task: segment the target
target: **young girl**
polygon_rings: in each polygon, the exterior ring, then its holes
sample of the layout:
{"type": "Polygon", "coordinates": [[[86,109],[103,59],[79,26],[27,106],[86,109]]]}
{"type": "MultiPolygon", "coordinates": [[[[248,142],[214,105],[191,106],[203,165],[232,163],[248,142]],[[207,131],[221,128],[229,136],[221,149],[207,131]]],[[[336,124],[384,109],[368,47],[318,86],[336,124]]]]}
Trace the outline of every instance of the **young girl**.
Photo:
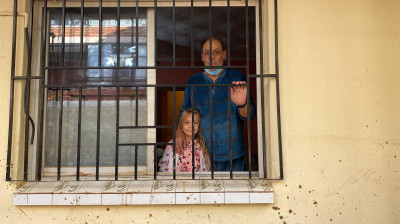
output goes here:
{"type": "MultiPolygon", "coordinates": [[[[182,130],[187,141],[188,142],[184,150],[181,154],[176,154],[175,159],[177,172],[191,172],[193,167],[192,162],[192,110],[189,109],[182,112],[180,120],[178,124],[181,130],[182,130]]],[[[195,170],[196,172],[209,171],[210,164],[210,160],[208,151],[205,145],[203,137],[199,126],[200,122],[200,115],[197,110],[193,110],[194,115],[194,132],[193,130],[195,146],[194,148],[195,170]]],[[[162,172],[173,172],[174,167],[173,164],[173,145],[168,145],[165,149],[162,157],[159,162],[159,170],[162,172]]],[[[172,143],[173,139],[169,142],[172,143]]]]}

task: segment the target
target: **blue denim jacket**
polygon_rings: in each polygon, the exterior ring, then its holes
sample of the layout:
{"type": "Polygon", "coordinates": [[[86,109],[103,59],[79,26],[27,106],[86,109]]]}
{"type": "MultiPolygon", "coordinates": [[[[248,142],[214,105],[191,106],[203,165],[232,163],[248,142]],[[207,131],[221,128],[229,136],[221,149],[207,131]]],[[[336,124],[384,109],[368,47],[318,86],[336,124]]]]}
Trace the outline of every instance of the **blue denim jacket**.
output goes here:
{"type": "MultiPolygon", "coordinates": [[[[194,109],[199,110],[201,117],[200,127],[210,154],[213,152],[213,160],[217,162],[226,162],[230,160],[229,145],[229,129],[228,106],[228,93],[231,93],[228,90],[229,86],[214,86],[210,87],[206,86],[198,86],[194,88],[194,109]],[[213,131],[211,131],[210,104],[210,89],[212,92],[212,110],[213,114],[212,119],[213,131]],[[213,147],[211,147],[211,133],[213,133],[213,147]]],[[[233,102],[231,102],[229,107],[231,111],[231,135],[232,157],[233,160],[242,157],[245,153],[243,139],[243,122],[248,119],[240,116],[239,110],[233,102]]],[[[215,84],[232,84],[233,81],[246,81],[245,76],[239,71],[231,69],[225,69],[223,73],[216,79],[215,84]]],[[[202,72],[194,75],[188,80],[187,84],[190,85],[213,84],[213,81],[202,72]]],[[[192,96],[191,87],[185,87],[184,101],[180,111],[180,115],[184,110],[192,108],[192,96]]],[[[250,94],[250,101],[248,104],[252,110],[250,117],[251,118],[255,115],[255,107],[250,94]]]]}

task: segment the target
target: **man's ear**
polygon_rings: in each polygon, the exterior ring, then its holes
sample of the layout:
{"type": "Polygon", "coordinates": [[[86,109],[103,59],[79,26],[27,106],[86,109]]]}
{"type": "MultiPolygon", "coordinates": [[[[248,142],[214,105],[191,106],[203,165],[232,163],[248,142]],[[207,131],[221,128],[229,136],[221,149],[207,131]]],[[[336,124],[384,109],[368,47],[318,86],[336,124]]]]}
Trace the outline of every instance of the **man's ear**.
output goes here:
{"type": "Polygon", "coordinates": [[[226,54],[227,54],[226,50],[223,50],[223,60],[226,60],[226,54]]]}

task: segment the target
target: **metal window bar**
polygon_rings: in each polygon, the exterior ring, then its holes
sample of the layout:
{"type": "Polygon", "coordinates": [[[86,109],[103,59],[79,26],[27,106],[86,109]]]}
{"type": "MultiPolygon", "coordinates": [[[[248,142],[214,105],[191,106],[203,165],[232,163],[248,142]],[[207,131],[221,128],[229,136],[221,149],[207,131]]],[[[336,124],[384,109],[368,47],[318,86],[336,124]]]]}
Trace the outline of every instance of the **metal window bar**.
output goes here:
{"type": "MultiPolygon", "coordinates": [[[[41,80],[39,80],[42,87],[45,83],[45,76],[46,70],[42,68],[44,68],[46,64],[46,62],[45,64],[46,59],[47,39],[48,37],[46,30],[47,30],[47,0],[44,0],[43,19],[42,17],[44,29],[42,29],[42,47],[43,45],[42,52],[42,56],[41,54],[42,62],[41,67],[42,67],[40,76],[41,80]]],[[[40,156],[43,152],[43,135],[44,125],[42,121],[44,120],[44,100],[45,92],[43,88],[40,88],[40,95],[39,116],[39,121],[41,122],[38,122],[39,127],[38,140],[38,164],[41,164],[42,164],[42,156],[40,156]]],[[[39,182],[41,179],[42,170],[42,166],[38,165],[37,168],[36,178],[37,178],[39,182]]],[[[79,175],[79,171],[78,174],[76,175],[79,175]]],[[[78,149],[79,151],[79,146],[78,149]]]]}
{"type": "MultiPolygon", "coordinates": [[[[102,40],[103,24],[103,15],[102,4],[102,0],[99,0],[99,29],[98,52],[98,67],[102,67],[102,40]]],[[[65,0],[63,0],[64,3],[65,0]]],[[[104,72],[102,71],[101,71],[102,73],[104,72]]]]}
{"type": "MultiPolygon", "coordinates": [[[[63,0],[62,3],[62,40],[61,51],[61,55],[60,66],[63,67],[65,66],[65,33],[66,22],[65,24],[66,16],[66,0],[63,0]]],[[[32,0],[32,4],[33,6],[33,2],[32,0]]]]}
{"type": "MultiPolygon", "coordinates": [[[[258,5],[259,3],[259,32],[260,38],[259,36],[260,50],[260,54],[259,52],[260,58],[260,74],[263,74],[264,72],[263,43],[263,31],[262,27],[263,27],[262,6],[262,2],[263,1],[259,0],[258,5]]],[[[264,77],[260,77],[261,87],[261,111],[265,111],[264,92],[264,77]]],[[[265,134],[265,125],[262,125],[262,136],[263,158],[266,158],[266,138],[264,132],[265,134]]],[[[267,179],[267,164],[266,159],[263,159],[263,177],[267,179]]],[[[262,113],[262,121],[265,121],[265,113],[262,113]]]]}
{"type": "Polygon", "coordinates": [[[118,180],[118,176],[119,160],[119,136],[120,118],[120,87],[117,87],[116,98],[116,146],[115,151],[116,149],[115,160],[115,180],[118,180]]]}
{"type": "MultiPolygon", "coordinates": [[[[213,141],[214,143],[213,137],[213,133],[210,134],[211,150],[210,156],[211,174],[211,179],[214,179],[214,146],[213,141]]],[[[210,129],[212,133],[214,129],[213,124],[213,111],[212,94],[213,86],[210,86],[209,88],[210,106],[210,129]]]]}
{"type": "Polygon", "coordinates": [[[192,157],[191,155],[192,163],[192,179],[195,179],[195,168],[196,170],[195,161],[195,144],[194,139],[195,141],[194,134],[194,88],[191,88],[191,100],[192,104],[191,105],[192,109],[191,116],[192,121],[191,124],[192,129],[191,130],[192,134],[191,138],[192,142],[191,149],[192,157]]]}
{"type": "MultiPolygon", "coordinates": [[[[250,118],[250,108],[251,107],[247,106],[247,126],[248,146],[248,159],[249,179],[252,179],[252,175],[251,158],[251,137],[250,118]]],[[[245,28],[246,38],[246,74],[250,74],[249,67],[250,67],[249,62],[249,36],[248,17],[248,0],[245,0],[245,17],[246,23],[245,21],[246,30],[245,28]]],[[[247,90],[247,97],[246,102],[250,102],[250,89],[249,82],[250,84],[250,79],[247,75],[247,82],[246,80],[247,90]]]]}
{"type": "Polygon", "coordinates": [[[77,163],[76,167],[77,171],[76,176],[76,180],[79,181],[80,177],[80,171],[81,153],[81,144],[82,126],[82,89],[80,86],[79,91],[79,99],[78,118],[78,129],[77,148],[77,159],[76,163],[77,163]]]}
{"type": "MultiPolygon", "coordinates": [[[[78,68],[86,70],[89,69],[101,69],[99,70],[110,69],[102,66],[101,58],[102,52],[102,0],[99,0],[99,46],[98,50],[99,56],[98,67],[84,66],[82,62],[78,67],[71,66],[65,67],[65,31],[66,1],[62,0],[62,46],[61,65],[57,67],[50,66],[46,66],[45,60],[42,61],[42,75],[31,77],[32,47],[33,7],[34,1],[31,0],[30,11],[30,21],[27,35],[28,43],[28,58],[27,63],[28,67],[26,76],[15,76],[16,41],[17,19],[17,6],[18,0],[14,0],[11,76],[10,101],[10,116],[8,146],[7,157],[6,180],[10,181],[12,148],[13,113],[14,111],[14,85],[16,81],[21,80],[25,81],[26,99],[24,103],[26,115],[25,124],[25,134],[24,175],[23,180],[27,180],[27,170],[29,146],[29,125],[30,121],[29,110],[30,81],[38,79],[42,84],[41,91],[39,132],[38,139],[39,147],[37,179],[41,180],[42,147],[43,131],[44,92],[50,88],[59,88],[60,97],[57,175],[57,180],[61,179],[61,162],[63,99],[64,91],[69,88],[79,88],[78,142],[77,161],[76,169],[77,169],[76,179],[79,180],[80,158],[80,148],[82,101],[82,88],[93,87],[97,88],[97,127],[96,150],[96,180],[99,180],[99,165],[100,153],[99,149],[100,135],[101,93],[102,88],[109,87],[113,87],[117,88],[117,101],[119,101],[119,92],[121,87],[136,87],[136,107],[138,107],[138,88],[147,88],[152,87],[156,89],[163,85],[52,85],[46,84],[46,73],[50,70],[61,70],[66,71],[78,68]]],[[[248,5],[248,1],[246,0],[246,66],[234,66],[230,65],[230,54],[228,54],[228,66],[221,66],[224,68],[246,68],[248,93],[250,94],[249,85],[250,78],[261,78],[262,87],[264,78],[271,77],[276,79],[277,112],[280,174],[280,179],[283,179],[282,146],[280,115],[279,86],[278,40],[277,13],[277,1],[274,2],[275,6],[274,10],[275,14],[275,60],[276,74],[263,74],[262,45],[262,26],[260,26],[260,40],[261,70],[260,74],[250,74],[249,69],[248,5]]],[[[175,61],[175,35],[173,45],[174,49],[173,60],[173,66],[138,66],[138,0],[136,0],[136,69],[167,69],[204,68],[204,66],[193,66],[193,60],[194,50],[193,25],[191,21],[191,46],[192,50],[191,66],[176,66],[175,61]]],[[[137,153],[139,145],[153,145],[154,147],[161,145],[175,144],[175,142],[171,143],[119,143],[117,140],[117,155],[119,146],[135,146],[135,179],[137,179],[137,153]]],[[[84,0],[81,0],[81,13],[80,58],[83,59],[83,24],[84,0]]],[[[119,126],[117,129],[136,128],[171,128],[171,126],[157,126],[157,119],[154,126],[141,126],[137,125],[133,127],[125,126],[119,126]]],[[[263,156],[264,178],[267,178],[265,155],[265,128],[263,123],[263,156]]],[[[212,1],[209,1],[209,37],[212,37],[212,1]]],[[[42,37],[43,46],[42,53],[43,58],[46,58],[45,49],[47,45],[48,31],[45,31],[42,37]]],[[[118,0],[118,41],[117,45],[120,46],[120,3],[118,0]]],[[[229,89],[230,85],[210,85],[210,98],[211,120],[212,122],[212,95],[211,91],[213,87],[221,86],[225,86],[229,89]]],[[[47,23],[47,0],[44,0],[44,26],[46,29],[47,23]]],[[[211,178],[214,179],[213,159],[213,144],[211,144],[211,178]]],[[[167,87],[173,87],[175,105],[175,96],[177,87],[186,87],[189,85],[164,85],[167,87]]],[[[229,0],[227,0],[228,10],[228,25],[227,29],[230,34],[230,5],[229,0]]],[[[120,67],[120,50],[118,47],[118,64],[117,69],[131,69],[131,67],[120,67]]],[[[248,116],[247,123],[249,140],[248,147],[250,150],[250,120],[248,116]]],[[[118,156],[116,156],[115,173],[115,179],[118,179],[118,156]]],[[[263,1],[259,0],[259,16],[260,22],[262,21],[261,6],[263,1]]],[[[155,155],[155,171],[154,178],[157,179],[157,160],[155,155]]],[[[175,22],[175,4],[173,5],[174,15],[174,35],[176,30],[175,22]]],[[[249,177],[251,180],[251,161],[249,157],[249,177]]],[[[193,16],[193,0],[191,2],[191,20],[193,16]]],[[[230,35],[228,37],[228,43],[227,48],[230,53],[230,35]]],[[[264,94],[262,94],[262,108],[264,111],[264,94]]],[[[157,12],[157,0],[154,0],[155,8],[155,12],[157,12]]],[[[155,26],[155,35],[157,41],[157,29],[155,26]]],[[[232,166],[229,173],[232,179],[232,166]]],[[[211,128],[213,131],[213,123],[211,122],[211,128]]],[[[157,13],[155,13],[155,19],[157,19],[157,13]]],[[[155,59],[157,59],[157,53],[155,53],[155,59]]],[[[174,171],[173,179],[176,179],[174,171]]],[[[172,126],[175,132],[175,125],[172,126]]],[[[195,176],[193,171],[192,178],[195,176]]],[[[248,115],[250,110],[248,106],[248,115]]],[[[248,94],[248,102],[250,99],[248,94]]],[[[264,113],[262,119],[264,121],[264,113]]]]}

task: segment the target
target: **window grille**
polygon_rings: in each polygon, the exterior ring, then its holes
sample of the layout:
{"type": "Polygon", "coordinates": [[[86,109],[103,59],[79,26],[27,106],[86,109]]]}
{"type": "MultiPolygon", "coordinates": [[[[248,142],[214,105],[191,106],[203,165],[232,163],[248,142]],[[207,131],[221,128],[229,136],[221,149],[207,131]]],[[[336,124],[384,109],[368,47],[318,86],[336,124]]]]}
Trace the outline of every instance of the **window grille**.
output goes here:
{"type": "MultiPolygon", "coordinates": [[[[198,36],[209,38],[220,34],[214,21],[221,10],[226,14],[225,29],[227,59],[225,68],[242,69],[247,77],[248,103],[250,99],[250,90],[258,93],[258,127],[252,127],[249,116],[245,122],[247,141],[246,175],[237,177],[230,167],[229,178],[254,178],[252,154],[252,145],[258,149],[259,177],[265,179],[283,179],[280,115],[277,28],[277,0],[273,2],[274,53],[265,53],[264,16],[268,2],[247,0],[205,1],[126,1],[120,0],[112,1],[60,1],[30,0],[29,22],[23,33],[18,25],[17,16],[18,0],[14,0],[10,101],[10,114],[6,180],[40,181],[48,175],[44,173],[45,166],[59,180],[67,177],[64,168],[72,170],[74,179],[78,180],[94,170],[93,178],[98,181],[104,176],[112,175],[115,180],[128,176],[137,180],[144,173],[157,180],[161,174],[157,170],[157,155],[159,148],[176,144],[156,139],[164,129],[175,135],[177,116],[174,109],[171,124],[159,124],[159,93],[166,90],[172,93],[172,109],[177,107],[177,92],[189,87],[194,98],[194,88],[203,87],[209,89],[211,110],[213,101],[212,88],[231,88],[231,84],[195,85],[149,82],[149,73],[165,70],[188,70],[191,76],[197,70],[207,68],[199,62],[198,36]],[[268,151],[266,147],[271,135],[276,136],[277,144],[271,150],[277,154],[278,177],[268,174],[268,151]],[[242,13],[240,18],[244,26],[242,43],[233,43],[231,38],[239,34],[233,27],[231,14],[239,7],[242,13]],[[269,127],[265,102],[275,97],[276,118],[270,118],[276,122],[276,130],[269,127]],[[177,26],[186,12],[189,28],[184,35],[178,32],[177,26]],[[26,45],[26,67],[21,69],[16,63],[22,47],[26,45]],[[266,54],[274,58],[274,72],[264,73],[266,54]],[[265,100],[265,80],[274,80],[272,86],[276,93],[265,100]],[[201,36],[196,14],[208,19],[207,26],[201,36]],[[172,29],[166,28],[161,15],[171,15],[172,29]],[[23,124],[23,134],[17,134],[16,122],[23,124]],[[182,50],[181,43],[186,41],[189,51],[182,50]],[[233,56],[237,53],[242,55],[242,64],[233,56]],[[122,167],[128,167],[127,175],[120,175],[122,167]],[[21,34],[25,39],[25,43],[16,42],[21,34]],[[165,54],[165,42],[172,48],[165,54]],[[262,136],[252,143],[252,135],[262,136]],[[23,137],[23,145],[16,143],[19,137],[23,137]],[[105,130],[113,130],[110,136],[105,136],[105,130]],[[23,111],[23,118],[18,116],[19,109],[23,111]],[[111,148],[112,153],[108,155],[104,151],[111,148]],[[23,89],[22,97],[18,93],[18,89],[23,89]],[[256,65],[252,67],[251,60],[256,60],[256,65]],[[160,36],[160,30],[169,34],[160,36]],[[236,46],[245,46],[237,52],[236,46]],[[149,25],[148,18],[152,18],[153,24],[149,25]],[[15,102],[23,98],[22,105],[15,102]],[[142,165],[147,167],[144,171],[139,169],[142,165]],[[249,28],[252,19],[255,26],[249,28]]],[[[203,174],[198,173],[193,170],[186,178],[193,179],[203,176],[212,179],[220,177],[213,171],[203,174]]],[[[176,179],[178,175],[175,171],[169,178],[176,179]]],[[[213,143],[209,151],[213,161],[213,143]]],[[[227,118],[232,117],[229,108],[227,118]]],[[[227,107],[232,102],[229,98],[227,107]]]]}

